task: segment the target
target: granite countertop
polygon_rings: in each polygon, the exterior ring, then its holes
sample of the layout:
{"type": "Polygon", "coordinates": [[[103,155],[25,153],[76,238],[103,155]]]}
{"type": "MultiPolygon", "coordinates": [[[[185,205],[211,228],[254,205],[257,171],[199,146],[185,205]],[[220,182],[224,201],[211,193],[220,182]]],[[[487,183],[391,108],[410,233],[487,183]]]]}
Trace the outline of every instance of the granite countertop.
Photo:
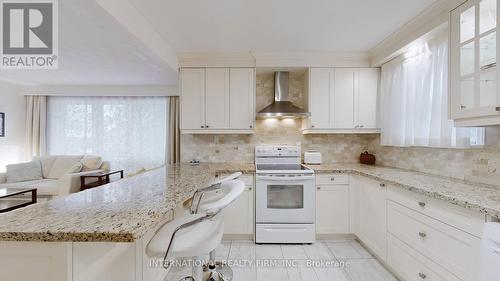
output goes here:
{"type": "Polygon", "coordinates": [[[449,203],[480,212],[487,215],[500,219],[500,187],[468,182],[461,180],[395,168],[357,164],[324,164],[320,165],[306,165],[315,170],[316,173],[353,173],[369,177],[382,182],[398,186],[407,190],[427,196],[449,202],[449,203]]]}
{"type": "MultiPolygon", "coordinates": [[[[103,186],[40,203],[0,215],[0,241],[67,241],[84,242],[88,241],[99,242],[134,242],[169,218],[175,209],[192,196],[196,189],[211,184],[216,173],[228,173],[239,171],[246,173],[255,173],[255,164],[227,163],[213,163],[194,166],[182,164],[165,167],[103,186]]],[[[308,165],[318,173],[347,173],[363,175],[385,183],[392,184],[411,191],[500,218],[500,189],[485,185],[468,183],[464,181],[394,168],[353,164],[324,164],[322,165],[308,165]]]]}
{"type": "Polygon", "coordinates": [[[168,219],[176,208],[193,195],[194,191],[209,184],[213,181],[216,173],[240,171],[252,174],[255,170],[254,164],[240,164],[227,163],[223,164],[201,164],[197,166],[182,164],[164,167],[143,174],[106,185],[33,205],[4,214],[0,215],[0,241],[67,241],[84,242],[88,241],[123,242],[132,242],[140,238],[149,231],[168,219]]]}

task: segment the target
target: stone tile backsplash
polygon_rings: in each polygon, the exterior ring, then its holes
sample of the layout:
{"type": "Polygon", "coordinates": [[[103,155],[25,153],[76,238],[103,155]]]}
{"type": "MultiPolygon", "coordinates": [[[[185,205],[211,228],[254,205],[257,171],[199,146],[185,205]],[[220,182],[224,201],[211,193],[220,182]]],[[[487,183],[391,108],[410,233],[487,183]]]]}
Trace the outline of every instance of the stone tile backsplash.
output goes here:
{"type": "Polygon", "coordinates": [[[491,184],[500,186],[500,126],[486,128],[486,145],[482,148],[460,149],[447,149],[416,147],[414,148],[407,148],[380,146],[380,139],[375,139],[369,147],[371,151],[375,153],[377,157],[377,164],[385,166],[395,167],[462,179],[473,182],[477,182],[491,184]]]}
{"type": "Polygon", "coordinates": [[[357,163],[360,153],[369,148],[370,144],[379,137],[375,135],[303,135],[300,130],[301,124],[301,120],[289,119],[280,120],[274,119],[256,120],[255,135],[181,135],[181,158],[183,162],[197,159],[203,162],[240,162],[249,163],[254,162],[254,149],[256,145],[269,144],[294,144],[301,143],[302,151],[311,150],[316,150],[321,151],[324,163],[357,163]]]}

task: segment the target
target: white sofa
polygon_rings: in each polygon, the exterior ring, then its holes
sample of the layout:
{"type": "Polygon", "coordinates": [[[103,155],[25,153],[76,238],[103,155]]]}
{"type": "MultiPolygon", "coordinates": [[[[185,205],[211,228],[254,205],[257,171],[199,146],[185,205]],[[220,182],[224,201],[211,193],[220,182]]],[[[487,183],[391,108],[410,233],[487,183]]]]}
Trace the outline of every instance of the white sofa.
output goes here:
{"type": "Polygon", "coordinates": [[[40,198],[49,198],[74,193],[80,191],[80,176],[87,174],[104,171],[109,171],[110,167],[110,163],[106,161],[102,161],[101,157],[97,156],[84,155],[66,156],[59,156],[56,155],[36,158],[32,161],[40,161],[43,179],[29,181],[13,182],[7,182],[7,177],[6,173],[0,173],[0,188],[23,188],[30,187],[37,188],[37,196],[40,198]],[[74,173],[67,173],[70,168],[79,162],[82,163],[82,171],[74,173]]]}

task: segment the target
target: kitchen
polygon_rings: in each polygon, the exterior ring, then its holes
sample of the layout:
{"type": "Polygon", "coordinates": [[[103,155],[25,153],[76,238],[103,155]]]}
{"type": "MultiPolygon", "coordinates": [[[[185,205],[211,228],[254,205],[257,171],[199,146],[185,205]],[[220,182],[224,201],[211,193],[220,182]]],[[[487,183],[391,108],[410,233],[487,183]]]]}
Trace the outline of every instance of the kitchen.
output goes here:
{"type": "Polygon", "coordinates": [[[500,203],[500,119],[498,113],[499,92],[495,82],[500,74],[496,69],[497,44],[496,31],[497,0],[439,1],[422,11],[367,52],[217,52],[187,51],[177,53],[180,103],[178,110],[179,162],[115,182],[0,216],[0,271],[16,268],[7,280],[27,280],[40,274],[39,280],[156,280],[308,280],[385,281],[394,280],[493,281],[498,279],[500,203]],[[177,267],[161,263],[169,258],[178,261],[192,261],[177,267]]]}

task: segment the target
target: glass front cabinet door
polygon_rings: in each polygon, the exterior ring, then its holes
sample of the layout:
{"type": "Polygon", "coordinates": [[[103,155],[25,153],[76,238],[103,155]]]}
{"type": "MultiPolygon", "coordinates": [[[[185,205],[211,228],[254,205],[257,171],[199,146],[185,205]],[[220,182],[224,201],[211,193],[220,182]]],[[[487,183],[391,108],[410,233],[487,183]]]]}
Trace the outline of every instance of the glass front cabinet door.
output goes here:
{"type": "Polygon", "coordinates": [[[497,66],[498,46],[500,46],[497,36],[497,19],[499,12],[498,8],[500,0],[469,0],[451,12],[450,70],[451,87],[450,96],[450,116],[455,122],[457,126],[479,126],[500,124],[500,92],[496,85],[500,75],[500,71],[497,66]]]}

